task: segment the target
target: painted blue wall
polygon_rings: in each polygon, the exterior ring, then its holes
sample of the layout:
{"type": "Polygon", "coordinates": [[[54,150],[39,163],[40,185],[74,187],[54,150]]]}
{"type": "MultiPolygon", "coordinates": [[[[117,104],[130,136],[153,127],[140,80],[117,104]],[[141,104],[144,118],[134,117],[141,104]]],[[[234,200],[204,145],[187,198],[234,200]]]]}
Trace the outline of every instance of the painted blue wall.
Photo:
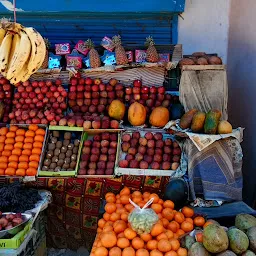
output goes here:
{"type": "MultiPolygon", "coordinates": [[[[16,0],[17,4],[17,8],[27,12],[35,11],[46,12],[74,12],[78,11],[83,12],[106,12],[110,13],[117,12],[184,12],[185,0],[149,0],[145,1],[129,0],[97,0],[93,1],[89,0],[39,0],[35,1],[27,0],[16,0]]],[[[6,0],[4,1],[0,1],[1,5],[0,10],[1,11],[7,8],[12,2],[12,0],[6,0]],[[2,6],[5,5],[5,7],[2,6]]]]}

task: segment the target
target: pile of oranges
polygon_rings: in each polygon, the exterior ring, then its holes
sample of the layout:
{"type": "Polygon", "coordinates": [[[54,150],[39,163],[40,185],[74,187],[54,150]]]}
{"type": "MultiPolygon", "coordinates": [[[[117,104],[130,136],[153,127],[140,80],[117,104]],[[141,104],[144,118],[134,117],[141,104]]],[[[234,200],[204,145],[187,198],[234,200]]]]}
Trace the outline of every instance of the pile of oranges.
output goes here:
{"type": "Polygon", "coordinates": [[[11,124],[10,128],[4,127],[0,128],[0,175],[11,176],[36,176],[43,145],[45,134],[45,130],[41,128],[34,124],[30,124],[27,130],[11,124]]]}
{"type": "Polygon", "coordinates": [[[124,187],[118,195],[108,192],[105,197],[106,201],[104,217],[98,221],[97,236],[91,252],[91,256],[188,256],[188,251],[180,246],[179,238],[183,235],[193,230],[195,226],[202,227],[205,225],[205,219],[201,216],[194,218],[194,210],[188,207],[183,207],[181,212],[174,210],[174,203],[169,200],[163,201],[157,194],[146,192],[142,193],[138,191],[131,193],[129,188],[124,187]],[[154,198],[153,204],[150,206],[156,213],[159,217],[159,221],[153,226],[150,233],[144,233],[140,235],[135,232],[128,221],[128,216],[131,211],[133,211],[134,207],[129,201],[130,199],[142,208],[149,199],[154,198]]]}

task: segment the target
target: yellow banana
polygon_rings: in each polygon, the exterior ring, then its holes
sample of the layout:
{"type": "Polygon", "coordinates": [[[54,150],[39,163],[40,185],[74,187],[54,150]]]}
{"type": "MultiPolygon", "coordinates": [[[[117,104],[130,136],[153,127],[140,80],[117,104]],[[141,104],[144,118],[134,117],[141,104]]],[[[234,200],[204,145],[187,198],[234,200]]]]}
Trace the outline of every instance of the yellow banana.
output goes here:
{"type": "Polygon", "coordinates": [[[26,33],[22,30],[21,29],[20,36],[21,36],[19,49],[18,51],[14,53],[13,60],[13,61],[9,69],[8,70],[7,77],[10,77],[14,79],[18,76],[19,73],[22,69],[27,60],[29,59],[31,51],[31,44],[29,38],[26,33]]]}
{"type": "Polygon", "coordinates": [[[9,56],[11,48],[12,40],[13,36],[11,32],[7,32],[4,38],[0,47],[0,71],[3,75],[6,74],[9,58],[9,56]]]}
{"type": "Polygon", "coordinates": [[[24,81],[28,80],[28,78],[40,68],[44,60],[46,52],[46,48],[45,43],[42,37],[34,28],[30,27],[26,28],[24,28],[24,30],[27,34],[30,40],[32,48],[31,51],[31,53],[28,65],[27,70],[23,79],[21,80],[24,81]]]}
{"type": "MultiPolygon", "coordinates": [[[[21,38],[19,34],[15,34],[13,37],[11,48],[9,56],[9,60],[8,69],[9,70],[12,65],[14,61],[14,56],[16,56],[17,55],[19,50],[20,50],[20,40],[21,38]]],[[[6,77],[9,81],[12,77],[12,73],[11,73],[7,71],[6,77]]]]}
{"type": "Polygon", "coordinates": [[[0,28],[0,45],[1,45],[6,33],[6,30],[4,28],[0,28]]]}
{"type": "Polygon", "coordinates": [[[24,76],[25,73],[27,69],[28,64],[28,60],[23,66],[21,70],[19,72],[17,76],[12,78],[10,81],[10,83],[15,85],[15,84],[19,83],[24,76]]]}

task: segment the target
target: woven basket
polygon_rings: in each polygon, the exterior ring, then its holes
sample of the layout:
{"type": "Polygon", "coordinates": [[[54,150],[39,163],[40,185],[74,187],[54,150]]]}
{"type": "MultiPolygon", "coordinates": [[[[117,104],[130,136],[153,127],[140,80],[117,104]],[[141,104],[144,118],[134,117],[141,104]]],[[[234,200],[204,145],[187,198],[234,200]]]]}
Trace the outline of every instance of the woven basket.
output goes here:
{"type": "Polygon", "coordinates": [[[42,64],[41,69],[47,69],[48,67],[49,53],[50,52],[46,51],[45,58],[42,64]]]}

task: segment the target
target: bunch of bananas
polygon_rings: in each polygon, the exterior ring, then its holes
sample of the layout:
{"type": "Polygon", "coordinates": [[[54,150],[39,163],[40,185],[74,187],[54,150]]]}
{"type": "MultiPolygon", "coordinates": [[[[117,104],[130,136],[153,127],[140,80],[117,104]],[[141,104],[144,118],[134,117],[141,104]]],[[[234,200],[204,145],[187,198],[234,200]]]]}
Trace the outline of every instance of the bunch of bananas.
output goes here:
{"type": "Polygon", "coordinates": [[[25,27],[18,23],[9,22],[8,20],[2,20],[0,26],[0,73],[14,85],[20,82],[27,81],[31,75],[37,71],[41,66],[44,60],[46,52],[46,48],[45,43],[42,37],[34,28],[30,27],[25,27]]]}

